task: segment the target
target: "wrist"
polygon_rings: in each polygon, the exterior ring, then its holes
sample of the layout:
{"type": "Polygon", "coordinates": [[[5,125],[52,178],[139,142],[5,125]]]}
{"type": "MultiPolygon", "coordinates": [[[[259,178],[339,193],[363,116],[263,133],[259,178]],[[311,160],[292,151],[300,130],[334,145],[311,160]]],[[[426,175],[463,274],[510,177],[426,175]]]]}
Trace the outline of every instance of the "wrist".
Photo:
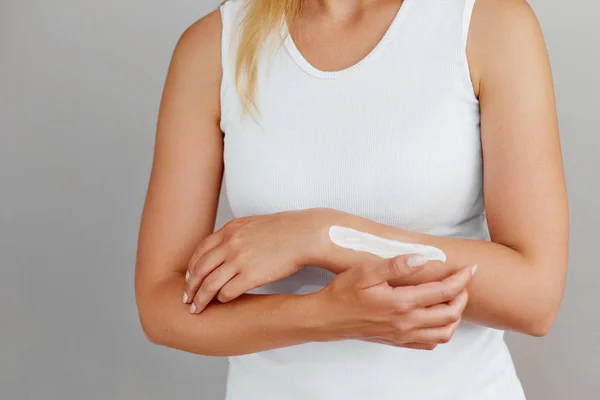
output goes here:
{"type": "Polygon", "coordinates": [[[310,221],[310,225],[307,229],[308,237],[304,262],[305,265],[313,265],[323,267],[329,264],[331,252],[331,247],[332,243],[329,239],[329,227],[335,224],[335,216],[336,210],[324,208],[315,208],[306,211],[311,214],[306,219],[310,221]]]}

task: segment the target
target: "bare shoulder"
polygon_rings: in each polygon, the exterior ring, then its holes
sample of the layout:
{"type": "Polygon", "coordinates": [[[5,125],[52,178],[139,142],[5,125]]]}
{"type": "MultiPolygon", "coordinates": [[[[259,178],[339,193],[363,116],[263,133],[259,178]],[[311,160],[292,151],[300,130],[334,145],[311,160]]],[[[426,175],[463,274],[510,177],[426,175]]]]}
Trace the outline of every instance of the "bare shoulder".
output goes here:
{"type": "Polygon", "coordinates": [[[220,11],[217,9],[197,21],[187,28],[181,36],[178,43],[178,48],[184,47],[188,50],[195,49],[198,51],[214,49],[220,47],[222,25],[220,11]]]}
{"type": "Polygon", "coordinates": [[[473,12],[471,28],[475,33],[479,33],[474,37],[489,38],[502,39],[506,40],[523,39],[522,34],[531,34],[540,30],[538,21],[532,8],[526,0],[477,0],[473,12]]]}
{"type": "Polygon", "coordinates": [[[222,77],[221,54],[221,36],[222,24],[219,10],[215,10],[199,20],[186,29],[179,39],[172,56],[163,96],[163,115],[177,115],[174,109],[181,110],[184,105],[194,110],[202,109],[203,114],[214,122],[218,120],[220,113],[219,95],[222,77]]]}
{"type": "Polygon", "coordinates": [[[537,18],[532,8],[526,0],[477,0],[474,7],[471,21],[467,51],[472,72],[474,82],[478,84],[486,73],[491,73],[493,69],[501,64],[509,62],[515,58],[527,55],[539,57],[546,57],[546,49],[541,29],[537,18]]]}
{"type": "Polygon", "coordinates": [[[210,73],[220,72],[222,23],[219,10],[216,10],[197,21],[186,29],[179,39],[173,55],[173,60],[179,63],[183,63],[188,64],[192,68],[201,63],[203,74],[210,73]]]}

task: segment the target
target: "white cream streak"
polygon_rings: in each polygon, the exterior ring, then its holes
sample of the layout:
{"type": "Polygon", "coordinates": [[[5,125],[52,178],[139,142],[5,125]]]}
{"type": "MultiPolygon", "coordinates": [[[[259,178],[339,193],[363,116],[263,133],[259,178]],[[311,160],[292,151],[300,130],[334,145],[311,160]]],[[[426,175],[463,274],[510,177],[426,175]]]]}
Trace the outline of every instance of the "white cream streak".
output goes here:
{"type": "Polygon", "coordinates": [[[420,254],[426,257],[430,261],[436,260],[446,262],[446,256],[444,252],[437,248],[425,245],[408,243],[382,238],[371,234],[358,231],[350,228],[346,228],[338,226],[332,226],[329,230],[329,236],[331,241],[338,246],[356,251],[366,252],[384,258],[392,258],[396,256],[408,254],[420,254]]]}

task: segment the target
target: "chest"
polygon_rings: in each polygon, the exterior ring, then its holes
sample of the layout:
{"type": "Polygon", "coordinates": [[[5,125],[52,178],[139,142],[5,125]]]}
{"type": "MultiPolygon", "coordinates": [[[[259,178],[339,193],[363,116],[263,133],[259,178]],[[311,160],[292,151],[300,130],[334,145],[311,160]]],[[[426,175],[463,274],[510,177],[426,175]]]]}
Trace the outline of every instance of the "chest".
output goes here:
{"type": "Polygon", "coordinates": [[[317,207],[334,208],[390,225],[422,231],[442,225],[452,225],[471,217],[481,196],[482,167],[478,109],[476,104],[465,104],[457,99],[451,82],[429,82],[435,91],[427,90],[408,74],[400,74],[395,80],[383,81],[374,76],[361,76],[350,84],[339,80],[316,80],[300,75],[293,81],[278,79],[276,71],[260,93],[260,120],[255,121],[247,117],[232,126],[225,135],[225,182],[230,204],[235,217],[317,207]]]}

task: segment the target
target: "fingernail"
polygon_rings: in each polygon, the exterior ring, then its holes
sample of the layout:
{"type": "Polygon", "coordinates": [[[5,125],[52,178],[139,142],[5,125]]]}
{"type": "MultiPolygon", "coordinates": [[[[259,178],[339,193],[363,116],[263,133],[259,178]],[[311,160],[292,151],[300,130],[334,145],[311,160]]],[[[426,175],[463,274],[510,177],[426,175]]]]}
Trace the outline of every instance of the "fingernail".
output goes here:
{"type": "Polygon", "coordinates": [[[189,299],[187,292],[184,292],[183,299],[183,303],[187,303],[189,299]]]}
{"type": "Polygon", "coordinates": [[[472,277],[474,274],[475,276],[476,271],[478,267],[478,265],[476,264],[472,267],[471,272],[472,277]]]}
{"type": "Polygon", "coordinates": [[[417,255],[412,255],[408,257],[407,261],[407,265],[412,268],[421,267],[419,266],[425,265],[428,261],[426,257],[420,254],[415,254],[417,255]]]}
{"type": "Polygon", "coordinates": [[[190,277],[190,273],[191,272],[187,271],[185,277],[185,281],[188,282],[190,277]]]}
{"type": "Polygon", "coordinates": [[[196,309],[196,305],[194,304],[192,304],[190,308],[190,313],[195,313],[197,308],[196,309]]]}

